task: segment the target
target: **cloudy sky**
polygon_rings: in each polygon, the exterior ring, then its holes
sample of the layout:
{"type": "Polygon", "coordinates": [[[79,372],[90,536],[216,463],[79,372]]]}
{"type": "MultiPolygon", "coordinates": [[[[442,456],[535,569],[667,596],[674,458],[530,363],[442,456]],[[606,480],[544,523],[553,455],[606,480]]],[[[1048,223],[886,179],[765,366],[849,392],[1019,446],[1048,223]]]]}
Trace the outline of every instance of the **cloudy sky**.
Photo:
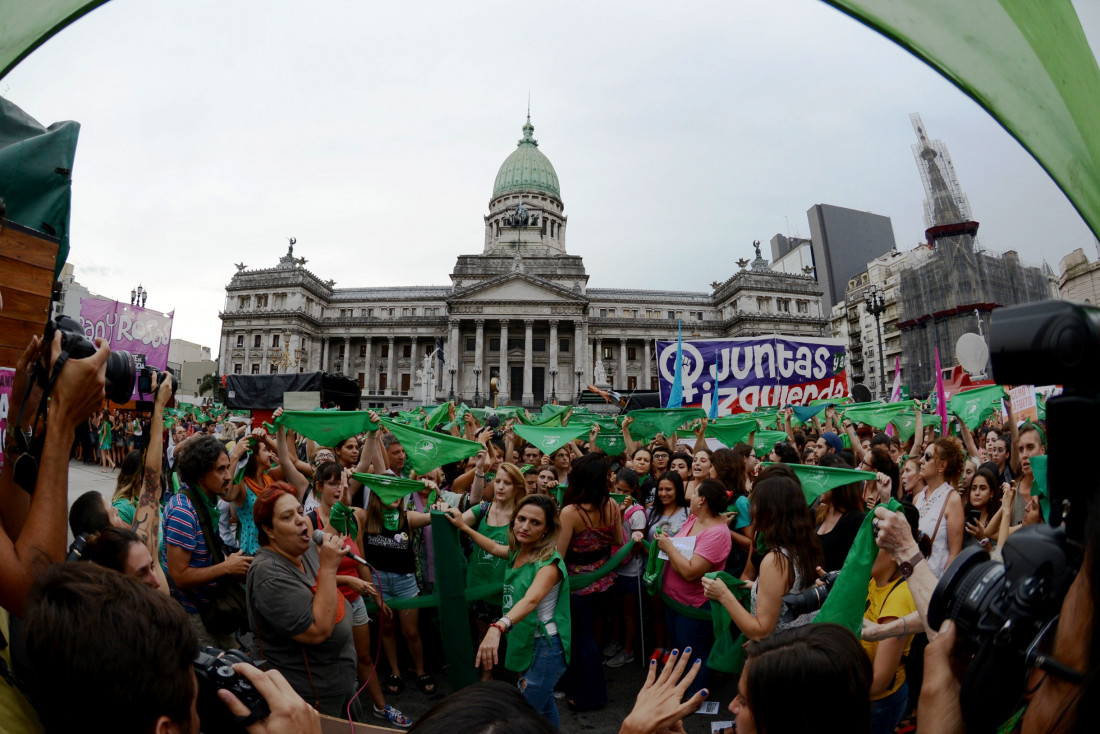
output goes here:
{"type": "MultiPolygon", "coordinates": [[[[569,221],[567,249],[584,257],[592,285],[701,290],[736,271],[735,261],[777,233],[808,236],[807,208],[825,202],[890,216],[899,249],[923,240],[922,189],[910,148],[915,138],[907,115],[919,111],[931,136],[946,142],[988,249],[1017,249],[1025,261],[1052,265],[1078,246],[1095,259],[1096,242],[1066,199],[1034,161],[984,111],[929,68],[880,36],[817,0],[654,2],[412,2],[245,0],[113,0],[53,38],[0,82],[0,93],[44,123],[73,119],[82,124],[73,177],[72,254],[78,280],[96,292],[123,300],[139,281],[151,292],[149,307],[177,311],[174,336],[216,346],[225,286],[239,261],[256,268],[273,266],[293,235],[312,272],[341,286],[446,284],[457,255],[482,250],[483,222],[497,169],[520,136],[529,94],[535,136],[557,171],[569,221]]],[[[1093,49],[1100,48],[1100,2],[1075,0],[1093,49]]]]}

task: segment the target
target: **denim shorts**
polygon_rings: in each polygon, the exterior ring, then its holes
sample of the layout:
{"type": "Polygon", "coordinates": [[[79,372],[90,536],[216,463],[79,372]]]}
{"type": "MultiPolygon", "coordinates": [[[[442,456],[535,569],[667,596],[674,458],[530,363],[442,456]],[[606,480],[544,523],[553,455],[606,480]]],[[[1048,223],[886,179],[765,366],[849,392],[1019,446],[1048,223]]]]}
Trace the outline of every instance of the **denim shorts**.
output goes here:
{"type": "Polygon", "coordinates": [[[414,572],[406,574],[376,570],[378,587],[384,599],[400,599],[416,597],[419,593],[419,589],[414,572]]]}
{"type": "Polygon", "coordinates": [[[351,618],[353,627],[362,626],[370,623],[371,619],[368,613],[364,599],[361,596],[354,601],[349,603],[351,607],[351,618]]]}

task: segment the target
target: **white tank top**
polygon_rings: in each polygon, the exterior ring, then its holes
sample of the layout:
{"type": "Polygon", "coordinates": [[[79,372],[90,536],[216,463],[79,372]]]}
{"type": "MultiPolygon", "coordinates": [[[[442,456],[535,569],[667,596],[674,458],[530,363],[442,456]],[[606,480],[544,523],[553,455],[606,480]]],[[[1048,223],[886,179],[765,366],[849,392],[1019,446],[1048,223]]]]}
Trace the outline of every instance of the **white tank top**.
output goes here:
{"type": "Polygon", "coordinates": [[[945,483],[934,490],[926,489],[916,504],[920,515],[919,530],[930,538],[935,537],[930,557],[927,560],[929,567],[938,579],[942,575],[946,568],[950,552],[949,547],[946,515],[944,508],[950,494],[954,490],[949,484],[945,483]],[[936,532],[937,519],[939,519],[939,532],[936,532]]]}

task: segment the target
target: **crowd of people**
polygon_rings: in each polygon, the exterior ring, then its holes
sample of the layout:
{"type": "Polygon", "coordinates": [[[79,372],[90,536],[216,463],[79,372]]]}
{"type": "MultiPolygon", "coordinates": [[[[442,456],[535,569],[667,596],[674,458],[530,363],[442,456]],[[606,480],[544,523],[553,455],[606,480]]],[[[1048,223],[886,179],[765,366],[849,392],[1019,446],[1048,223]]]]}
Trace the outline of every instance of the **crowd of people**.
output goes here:
{"type": "MultiPolygon", "coordinates": [[[[738,732],[834,730],[889,733],[915,724],[928,731],[961,731],[957,680],[949,662],[955,629],[928,627],[928,604],[937,580],[966,544],[996,552],[1022,526],[1043,521],[1029,460],[1046,452],[1044,428],[996,412],[973,432],[960,422],[957,436],[920,423],[907,440],[847,419],[840,405],[798,426],[791,409],[779,411],[777,428],[787,436],[762,449],[750,435],[730,446],[716,446],[704,417],[685,424],[692,438],[675,431],[642,439],[631,415],[546,452],[517,435],[515,417],[492,426],[469,411],[436,429],[477,443],[467,458],[416,473],[408,447],[372,411],[367,430],[323,446],[286,428],[276,410],[274,431],[223,420],[200,426],[185,419],[165,427],[171,387],[159,384],[147,423],[135,418],[132,449],[114,452],[115,420],[103,408],[105,346],[91,358],[64,362],[52,386],[33,496],[14,486],[15,465],[30,455],[9,442],[3,471],[0,605],[5,638],[21,627],[29,662],[26,671],[6,652],[0,706],[18,731],[67,731],[95,712],[111,713],[117,731],[197,731],[192,663],[198,646],[247,652],[266,672],[238,662],[233,668],[267,698],[272,713],[250,731],[317,731],[317,713],[408,728],[414,723],[394,705],[412,681],[421,696],[437,695],[418,599],[436,588],[432,517],[442,513],[465,540],[466,587],[489,590],[467,610],[481,682],[440,702],[413,730],[441,730],[462,699],[469,713],[490,700],[551,732],[559,727],[559,705],[586,712],[608,706],[607,674],[626,665],[645,665],[649,674],[623,732],[684,731],[683,721],[709,694],[717,675],[708,659],[716,640],[711,611],[725,609],[732,632],[747,639],[731,709],[738,732]],[[870,569],[862,634],[815,620],[817,609],[792,601],[846,564],[863,526],[872,524],[878,552],[870,569]],[[102,461],[119,465],[117,488],[109,503],[96,491],[77,498],[67,516],[75,540],[65,564],[65,486],[73,441],[96,414],[107,427],[102,461]],[[867,471],[876,476],[834,487],[808,503],[800,464],[867,471]],[[598,448],[600,432],[621,431],[627,450],[611,456],[598,448]],[[393,497],[372,483],[377,476],[413,482],[393,497]]],[[[1096,544],[1091,542],[1069,623],[1059,626],[1052,652],[1095,678],[1095,641],[1070,652],[1067,640],[1091,639],[1096,544]]],[[[1052,681],[1038,690],[1018,727],[1037,732],[1044,722],[1071,732],[1086,724],[1075,712],[1083,690],[1052,681]]],[[[19,364],[13,398],[37,403],[41,395],[26,389],[31,363],[56,363],[58,346],[33,342],[19,364]]],[[[234,714],[248,715],[240,700],[224,690],[218,696],[234,714]]]]}

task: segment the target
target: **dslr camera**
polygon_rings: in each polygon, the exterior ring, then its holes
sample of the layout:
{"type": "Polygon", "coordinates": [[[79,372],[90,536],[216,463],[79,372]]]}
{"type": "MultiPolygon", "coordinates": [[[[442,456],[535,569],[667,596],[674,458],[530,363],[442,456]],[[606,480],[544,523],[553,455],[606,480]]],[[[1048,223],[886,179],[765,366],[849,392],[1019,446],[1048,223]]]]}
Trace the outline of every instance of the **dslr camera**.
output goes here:
{"type": "Polygon", "coordinates": [[[997,309],[992,314],[990,333],[993,378],[1000,384],[1062,384],[1065,393],[1047,400],[1048,486],[1050,509],[1048,524],[1020,528],[1002,547],[1003,564],[991,560],[988,553],[976,545],[964,549],[944,572],[929,603],[928,623],[937,630],[945,619],[954,619],[959,634],[955,653],[969,659],[961,686],[961,705],[968,732],[992,731],[1011,716],[1020,703],[1029,669],[1039,668],[1074,682],[1084,677],[1051,657],[1044,643],[1052,640],[1062,602],[1081,565],[1085,540],[1085,523],[1095,482],[1087,462],[1073,461],[1069,452],[1074,430],[1090,423],[1100,402],[1100,390],[1094,366],[1100,362],[1100,309],[1061,301],[1047,301],[997,309]]]}
{"type": "Polygon", "coordinates": [[[138,377],[138,393],[142,395],[152,394],[154,391],[154,377],[158,386],[165,380],[169,380],[171,385],[171,393],[174,398],[178,385],[178,381],[175,376],[174,371],[170,368],[166,368],[163,372],[154,366],[144,366],[140,371],[138,377]]]}
{"type": "Polygon", "coordinates": [[[823,605],[840,574],[838,569],[825,574],[820,578],[821,584],[813,584],[801,591],[787,594],[782,597],[782,601],[786,604],[791,614],[797,616],[820,609],[823,605]]]}
{"type": "MultiPolygon", "coordinates": [[[[52,343],[57,333],[61,333],[61,354],[66,359],[86,359],[97,352],[95,344],[86,337],[80,323],[70,317],[62,315],[48,322],[43,333],[43,355],[36,363],[21,404],[20,413],[14,425],[10,427],[18,455],[14,463],[14,479],[17,485],[32,494],[37,480],[38,466],[45,440],[45,424],[48,401],[56,377],[54,365],[49,363],[52,343]],[[31,389],[36,382],[43,389],[37,415],[29,432],[23,432],[23,412],[26,408],[31,389]]],[[[134,385],[136,368],[133,355],[123,350],[115,350],[109,355],[106,366],[106,395],[112,401],[121,403],[129,401],[134,385]]]]}
{"type": "Polygon", "coordinates": [[[266,701],[250,682],[231,667],[235,663],[257,664],[240,650],[224,651],[210,647],[202,647],[193,662],[195,676],[198,682],[198,692],[197,709],[203,730],[211,732],[244,733],[248,726],[270,715],[270,709],[266,701]],[[251,711],[248,716],[241,718],[234,716],[216,694],[219,689],[229,690],[251,711]]]}

